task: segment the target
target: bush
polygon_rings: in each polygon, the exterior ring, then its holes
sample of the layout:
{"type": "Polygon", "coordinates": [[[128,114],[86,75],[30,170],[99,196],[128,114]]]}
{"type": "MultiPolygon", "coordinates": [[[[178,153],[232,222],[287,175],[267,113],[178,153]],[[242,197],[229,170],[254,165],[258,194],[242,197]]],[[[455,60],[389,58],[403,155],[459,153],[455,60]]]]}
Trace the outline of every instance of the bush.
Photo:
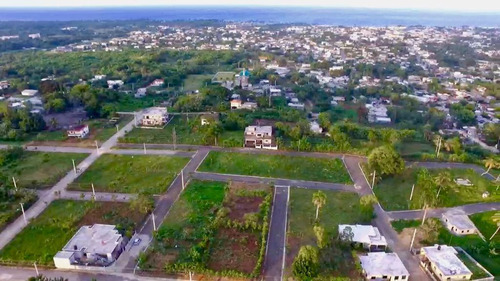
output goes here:
{"type": "Polygon", "coordinates": [[[292,267],[293,272],[294,276],[301,280],[305,280],[316,277],[319,272],[319,253],[317,248],[310,245],[301,247],[297,256],[293,262],[292,267]]]}

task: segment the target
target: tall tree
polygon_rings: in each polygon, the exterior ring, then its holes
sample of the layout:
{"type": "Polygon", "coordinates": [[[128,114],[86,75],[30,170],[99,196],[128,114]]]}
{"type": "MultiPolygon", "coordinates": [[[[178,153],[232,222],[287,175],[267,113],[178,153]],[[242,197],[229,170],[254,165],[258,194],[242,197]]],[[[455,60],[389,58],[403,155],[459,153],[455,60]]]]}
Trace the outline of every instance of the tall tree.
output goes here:
{"type": "Polygon", "coordinates": [[[292,265],[292,269],[294,276],[302,280],[309,280],[317,276],[319,272],[319,266],[320,268],[319,259],[319,253],[317,248],[310,245],[306,245],[301,247],[292,265]]]}
{"type": "Polygon", "coordinates": [[[438,173],[439,174],[434,177],[434,182],[438,189],[436,197],[436,199],[439,198],[440,193],[442,189],[447,189],[451,186],[452,182],[451,178],[452,178],[451,174],[447,171],[446,171],[438,173]]]}
{"type": "Polygon", "coordinates": [[[405,168],[405,162],[397,152],[392,146],[382,146],[375,149],[369,154],[368,159],[368,163],[371,169],[376,171],[380,175],[393,175],[401,173],[405,168]]]}
{"type": "Polygon", "coordinates": [[[492,168],[496,168],[500,166],[499,164],[500,164],[497,158],[495,157],[490,157],[484,160],[485,169],[486,168],[488,169],[480,175],[484,175],[489,173],[489,172],[492,168]]]}
{"type": "Polygon", "coordinates": [[[314,193],[313,194],[312,202],[316,207],[316,213],[315,220],[319,219],[318,218],[319,213],[319,209],[326,203],[326,194],[322,191],[321,190],[314,193]]]}

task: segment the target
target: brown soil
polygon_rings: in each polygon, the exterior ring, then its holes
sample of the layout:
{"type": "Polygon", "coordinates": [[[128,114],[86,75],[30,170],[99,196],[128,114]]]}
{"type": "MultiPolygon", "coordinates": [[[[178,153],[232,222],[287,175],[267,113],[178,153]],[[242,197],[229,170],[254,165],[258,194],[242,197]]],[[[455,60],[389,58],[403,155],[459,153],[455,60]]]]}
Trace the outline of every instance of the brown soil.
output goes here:
{"type": "MultiPolygon", "coordinates": [[[[398,234],[398,237],[401,242],[405,247],[409,248],[414,231],[414,228],[404,228],[402,232],[398,234]]],[[[420,248],[426,245],[422,245],[421,242],[422,241],[426,239],[426,233],[420,229],[416,233],[414,242],[413,247],[417,249],[420,248]]]]}
{"type": "Polygon", "coordinates": [[[290,276],[292,275],[291,268],[293,261],[298,253],[301,245],[301,239],[292,235],[288,234],[287,237],[287,248],[285,260],[285,270],[284,275],[286,276],[290,276]]]}
{"type": "Polygon", "coordinates": [[[251,232],[243,232],[236,229],[226,228],[222,228],[218,230],[215,243],[211,248],[213,249],[208,264],[208,268],[218,271],[229,270],[234,270],[249,274],[253,272],[257,262],[259,251],[258,235],[251,232]]]}
{"type": "Polygon", "coordinates": [[[263,198],[261,197],[234,196],[230,201],[229,205],[225,207],[227,207],[230,209],[228,217],[234,221],[244,222],[244,218],[245,214],[258,212],[260,204],[263,202],[263,198]]]}
{"type": "Polygon", "coordinates": [[[135,211],[131,211],[129,203],[115,202],[107,202],[105,203],[99,202],[97,207],[93,208],[85,214],[78,224],[78,228],[84,225],[101,224],[111,224],[116,223],[112,220],[118,217],[127,218],[131,219],[135,224],[136,229],[140,227],[145,218],[145,215],[135,211]],[[115,213],[115,217],[108,214],[115,213]]]}

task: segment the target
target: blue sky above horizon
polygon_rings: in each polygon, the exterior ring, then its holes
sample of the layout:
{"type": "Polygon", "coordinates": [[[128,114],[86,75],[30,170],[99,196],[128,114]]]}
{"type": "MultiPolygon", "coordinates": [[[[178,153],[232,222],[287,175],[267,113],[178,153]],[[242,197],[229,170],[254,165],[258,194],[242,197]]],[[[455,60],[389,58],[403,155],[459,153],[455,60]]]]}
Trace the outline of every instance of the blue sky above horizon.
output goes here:
{"type": "Polygon", "coordinates": [[[95,7],[129,7],[138,6],[142,7],[153,6],[233,6],[243,5],[248,6],[290,6],[294,7],[301,6],[319,7],[360,8],[399,9],[424,10],[437,12],[450,11],[473,12],[500,12],[500,1],[496,0],[477,0],[473,1],[467,0],[422,0],[416,1],[394,0],[352,0],[348,1],[342,0],[310,0],[306,1],[302,0],[255,0],[248,2],[229,0],[183,0],[180,4],[178,1],[166,0],[141,0],[140,3],[136,0],[63,0],[20,0],[16,1],[0,0],[0,7],[22,8],[37,7],[84,7],[88,8],[95,7]]]}

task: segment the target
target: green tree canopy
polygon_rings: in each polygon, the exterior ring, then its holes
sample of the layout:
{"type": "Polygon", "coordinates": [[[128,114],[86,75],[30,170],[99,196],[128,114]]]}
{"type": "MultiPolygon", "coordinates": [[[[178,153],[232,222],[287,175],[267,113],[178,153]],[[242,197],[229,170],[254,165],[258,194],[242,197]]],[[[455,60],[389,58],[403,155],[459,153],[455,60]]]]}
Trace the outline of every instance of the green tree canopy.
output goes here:
{"type": "Polygon", "coordinates": [[[376,171],[380,175],[393,175],[401,173],[405,168],[405,162],[395,149],[391,146],[381,146],[373,150],[368,157],[368,163],[371,169],[376,171]]]}

